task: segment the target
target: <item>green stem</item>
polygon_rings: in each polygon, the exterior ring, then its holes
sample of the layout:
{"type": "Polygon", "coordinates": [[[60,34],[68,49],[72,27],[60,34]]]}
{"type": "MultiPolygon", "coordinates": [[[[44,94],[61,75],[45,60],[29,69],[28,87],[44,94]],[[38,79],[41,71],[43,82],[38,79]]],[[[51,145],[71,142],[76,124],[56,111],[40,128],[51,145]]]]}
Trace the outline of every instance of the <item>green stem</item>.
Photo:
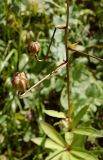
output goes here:
{"type": "Polygon", "coordinates": [[[69,115],[68,116],[70,117],[70,78],[69,73],[70,65],[69,60],[69,56],[68,43],[68,32],[69,18],[69,0],[67,0],[67,15],[66,22],[65,35],[65,42],[66,56],[66,61],[68,61],[67,66],[66,64],[67,76],[67,88],[68,102],[68,113],[69,115]]]}

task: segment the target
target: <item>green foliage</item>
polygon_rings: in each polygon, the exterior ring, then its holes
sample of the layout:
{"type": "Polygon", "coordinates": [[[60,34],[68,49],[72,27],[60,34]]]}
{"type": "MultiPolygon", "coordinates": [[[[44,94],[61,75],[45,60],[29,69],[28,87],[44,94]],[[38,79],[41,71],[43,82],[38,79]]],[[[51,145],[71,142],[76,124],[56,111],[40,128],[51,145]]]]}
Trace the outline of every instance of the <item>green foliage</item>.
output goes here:
{"type": "Polygon", "coordinates": [[[45,122],[42,122],[40,123],[42,128],[46,135],[58,144],[64,147],[66,146],[66,143],[65,142],[59,133],[49,124],[45,122]]]}
{"type": "Polygon", "coordinates": [[[52,117],[61,118],[66,118],[66,117],[65,113],[56,111],[54,110],[44,110],[44,113],[52,117]]]}
{"type": "Polygon", "coordinates": [[[74,130],[74,133],[88,136],[97,137],[103,137],[103,133],[100,132],[100,131],[93,128],[81,127],[83,128],[78,128],[74,130]]]}

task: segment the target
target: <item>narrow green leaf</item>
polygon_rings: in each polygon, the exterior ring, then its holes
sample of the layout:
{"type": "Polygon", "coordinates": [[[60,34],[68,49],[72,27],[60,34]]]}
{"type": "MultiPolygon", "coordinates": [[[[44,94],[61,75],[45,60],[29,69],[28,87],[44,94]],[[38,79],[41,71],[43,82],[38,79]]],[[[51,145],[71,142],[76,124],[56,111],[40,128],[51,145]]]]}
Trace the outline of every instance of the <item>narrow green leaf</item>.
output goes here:
{"type": "Polygon", "coordinates": [[[54,127],[47,123],[42,121],[41,123],[40,121],[41,126],[43,130],[47,136],[58,144],[62,146],[63,147],[67,146],[66,145],[66,143],[60,134],[56,131],[54,127]]]}
{"type": "Polygon", "coordinates": [[[73,133],[71,132],[66,132],[65,135],[65,140],[69,146],[70,144],[71,146],[71,144],[73,140],[73,133]]]}
{"type": "Polygon", "coordinates": [[[80,11],[80,15],[83,15],[81,16],[86,15],[91,15],[95,16],[95,12],[90,9],[83,9],[80,11]]]}
{"type": "Polygon", "coordinates": [[[46,158],[49,158],[45,160],[84,160],[84,159],[75,155],[73,155],[69,152],[71,151],[63,151],[59,152],[55,152],[53,153],[48,157],[46,158]]]}
{"type": "Polygon", "coordinates": [[[98,148],[100,149],[96,149],[91,152],[97,155],[101,154],[102,152],[103,154],[103,148],[98,148]]]}
{"type": "Polygon", "coordinates": [[[54,110],[44,110],[44,114],[45,113],[50,116],[52,117],[61,118],[66,118],[65,114],[63,112],[59,112],[54,110]]]}
{"type": "Polygon", "coordinates": [[[82,148],[83,149],[84,149],[84,145],[86,141],[87,137],[87,136],[82,135],[78,134],[74,134],[73,139],[73,141],[71,145],[73,147],[78,147],[78,146],[82,148]]]}
{"type": "Polygon", "coordinates": [[[70,160],[84,160],[84,159],[75,155],[70,154],[70,160]]]}
{"type": "Polygon", "coordinates": [[[72,123],[72,128],[75,128],[78,124],[79,122],[83,117],[87,111],[89,107],[90,106],[86,106],[82,108],[79,112],[74,118],[73,122],[72,123]]]}
{"type": "Polygon", "coordinates": [[[71,152],[67,151],[66,151],[62,153],[62,159],[60,160],[82,160],[84,159],[71,154],[71,152]]]}
{"type": "MultiPolygon", "coordinates": [[[[53,149],[53,150],[57,149],[58,150],[62,150],[64,148],[62,147],[53,141],[51,139],[47,138],[44,143],[44,147],[47,148],[53,149]]],[[[31,141],[38,145],[41,145],[44,139],[45,138],[40,137],[36,137],[38,138],[32,138],[31,141]]]]}
{"type": "Polygon", "coordinates": [[[59,151],[56,151],[50,154],[45,160],[61,160],[62,153],[65,151],[63,150],[59,151]]]}
{"type": "Polygon", "coordinates": [[[12,56],[12,55],[17,53],[17,50],[16,49],[12,49],[7,55],[0,68],[0,75],[1,73],[6,65],[6,64],[12,56]]]}
{"type": "Polygon", "coordinates": [[[83,150],[85,151],[81,150],[73,150],[72,149],[71,154],[78,157],[83,158],[83,160],[98,160],[94,155],[90,154],[90,152],[83,150]]]}
{"type": "Polygon", "coordinates": [[[6,123],[5,122],[7,118],[7,115],[0,115],[0,124],[6,123]]]}
{"type": "Polygon", "coordinates": [[[62,157],[61,160],[73,160],[71,159],[70,158],[70,153],[67,151],[66,151],[62,153],[62,157]]]}
{"type": "Polygon", "coordinates": [[[51,3],[53,5],[58,8],[61,8],[61,6],[60,6],[52,0],[45,0],[45,2],[51,3]]]}
{"type": "Polygon", "coordinates": [[[101,133],[102,132],[94,128],[84,127],[80,128],[78,128],[73,131],[75,134],[86,135],[86,136],[99,137],[103,137],[103,134],[101,133]]]}
{"type": "Polygon", "coordinates": [[[60,101],[62,106],[63,106],[64,109],[67,109],[68,103],[68,98],[66,93],[67,93],[66,87],[65,89],[64,87],[61,93],[60,101]]]}
{"type": "Polygon", "coordinates": [[[23,70],[27,63],[29,59],[28,58],[27,54],[22,54],[19,62],[19,70],[23,70]]]}

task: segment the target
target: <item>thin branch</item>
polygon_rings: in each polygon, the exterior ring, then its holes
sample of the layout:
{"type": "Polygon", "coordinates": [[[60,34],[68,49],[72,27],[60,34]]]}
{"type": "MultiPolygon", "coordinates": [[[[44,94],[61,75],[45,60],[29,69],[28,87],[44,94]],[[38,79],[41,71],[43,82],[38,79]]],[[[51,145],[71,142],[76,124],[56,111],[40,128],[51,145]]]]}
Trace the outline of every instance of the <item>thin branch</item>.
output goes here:
{"type": "Polygon", "coordinates": [[[103,62],[103,59],[100,58],[86,53],[84,52],[79,51],[69,46],[68,45],[68,49],[72,51],[76,52],[81,55],[83,56],[95,58],[96,59],[103,62]]]}
{"type": "Polygon", "coordinates": [[[51,39],[47,52],[47,53],[44,59],[43,60],[39,59],[37,55],[36,56],[36,60],[40,62],[43,61],[47,60],[48,58],[48,57],[50,50],[54,37],[57,30],[58,29],[65,29],[66,27],[67,26],[63,24],[61,25],[57,25],[54,29],[51,39]]]}
{"type": "Polygon", "coordinates": [[[48,55],[50,51],[50,48],[52,44],[55,34],[58,28],[59,29],[65,29],[67,27],[64,25],[57,25],[54,29],[53,34],[51,38],[51,39],[48,49],[47,54],[45,58],[46,59],[48,59],[48,55]]]}
{"type": "Polygon", "coordinates": [[[49,77],[55,73],[60,69],[64,67],[68,62],[69,61],[66,61],[56,67],[52,72],[47,75],[42,79],[35,84],[31,87],[24,93],[19,95],[20,97],[21,98],[22,98],[28,93],[31,91],[45,80],[49,77]]]}
{"type": "Polygon", "coordinates": [[[48,59],[48,56],[52,42],[56,32],[57,28],[55,27],[51,40],[48,48],[47,54],[45,58],[46,59],[48,59]]]}

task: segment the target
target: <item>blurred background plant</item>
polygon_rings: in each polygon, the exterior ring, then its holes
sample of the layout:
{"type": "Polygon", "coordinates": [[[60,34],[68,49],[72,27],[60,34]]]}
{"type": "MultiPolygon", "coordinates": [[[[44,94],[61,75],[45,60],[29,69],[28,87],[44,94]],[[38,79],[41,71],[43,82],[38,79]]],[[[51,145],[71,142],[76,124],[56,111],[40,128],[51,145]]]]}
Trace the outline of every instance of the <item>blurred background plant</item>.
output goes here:
{"type": "MultiPolygon", "coordinates": [[[[41,59],[46,55],[52,34],[55,26],[60,24],[64,24],[66,20],[66,10],[65,12],[66,4],[63,0],[23,0],[0,0],[0,85],[0,157],[1,160],[27,160],[31,159],[36,160],[43,160],[51,150],[42,146],[38,146],[31,141],[31,138],[41,136],[46,137],[39,124],[40,120],[44,120],[51,124],[58,122],[58,118],[52,118],[44,114],[45,109],[49,110],[66,111],[67,109],[66,73],[65,67],[49,79],[45,80],[40,86],[35,89],[33,93],[29,93],[26,98],[20,99],[15,91],[12,87],[11,82],[13,76],[17,71],[24,72],[27,76],[31,85],[37,82],[47,74],[56,66],[65,60],[65,56],[64,33],[60,30],[56,32],[55,38],[51,47],[49,60],[45,62],[37,62],[34,57],[29,55],[28,44],[31,40],[39,41],[41,45],[41,50],[38,55],[41,59]]],[[[88,111],[83,117],[80,123],[82,123],[86,126],[91,125],[97,129],[102,130],[103,126],[102,122],[103,118],[103,63],[91,58],[81,57],[73,54],[70,66],[71,68],[70,72],[71,82],[71,98],[74,114],[76,114],[84,107],[88,106],[88,111]]],[[[90,54],[103,58],[103,1],[101,0],[96,1],[88,0],[71,0],[70,3],[69,38],[68,40],[70,44],[80,41],[76,48],[81,51],[85,51],[90,54]]],[[[85,148],[89,150],[94,149],[100,150],[99,159],[103,160],[103,152],[101,151],[103,146],[103,138],[98,138],[94,139],[85,137],[85,148]]],[[[76,146],[80,145],[80,141],[76,141],[76,146]]],[[[81,138],[81,146],[84,139],[81,138]]],[[[58,126],[57,128],[58,132],[60,129],[58,126]]]]}

